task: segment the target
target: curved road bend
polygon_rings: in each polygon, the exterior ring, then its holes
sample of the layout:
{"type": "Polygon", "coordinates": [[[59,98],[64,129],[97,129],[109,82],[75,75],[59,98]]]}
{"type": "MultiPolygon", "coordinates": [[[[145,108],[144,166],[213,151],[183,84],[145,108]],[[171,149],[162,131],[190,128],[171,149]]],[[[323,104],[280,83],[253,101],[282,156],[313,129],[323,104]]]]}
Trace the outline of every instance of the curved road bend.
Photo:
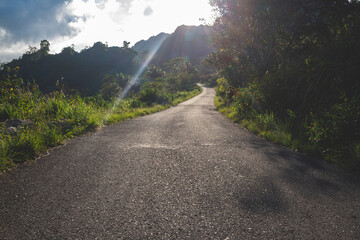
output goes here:
{"type": "Polygon", "coordinates": [[[205,87],[201,95],[168,110],[106,127],[95,133],[79,137],[68,142],[66,146],[56,149],[48,156],[43,157],[33,164],[23,166],[10,173],[0,176],[0,239],[222,239],[360,239],[360,179],[329,165],[313,161],[284,147],[272,144],[246,131],[217,112],[213,104],[214,90],[205,87]]]}

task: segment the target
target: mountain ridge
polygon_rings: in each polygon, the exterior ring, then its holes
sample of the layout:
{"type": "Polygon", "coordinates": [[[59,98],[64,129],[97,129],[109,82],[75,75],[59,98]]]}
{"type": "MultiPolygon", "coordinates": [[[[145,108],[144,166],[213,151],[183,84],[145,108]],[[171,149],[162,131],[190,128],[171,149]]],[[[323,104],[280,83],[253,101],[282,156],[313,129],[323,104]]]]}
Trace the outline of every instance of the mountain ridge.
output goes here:
{"type": "Polygon", "coordinates": [[[140,54],[148,53],[154,51],[157,47],[159,48],[151,62],[153,64],[160,65],[174,58],[183,57],[189,60],[193,65],[199,65],[203,59],[216,49],[211,46],[210,37],[211,27],[206,25],[193,26],[181,25],[171,34],[161,33],[155,36],[150,37],[148,40],[142,40],[136,43],[132,48],[140,54]]]}
{"type": "Polygon", "coordinates": [[[160,42],[168,38],[171,34],[170,34],[162,32],[157,35],[151,37],[147,40],[141,40],[135,43],[135,45],[131,48],[133,49],[140,53],[145,52],[149,52],[156,47],[159,43],[160,42]]]}

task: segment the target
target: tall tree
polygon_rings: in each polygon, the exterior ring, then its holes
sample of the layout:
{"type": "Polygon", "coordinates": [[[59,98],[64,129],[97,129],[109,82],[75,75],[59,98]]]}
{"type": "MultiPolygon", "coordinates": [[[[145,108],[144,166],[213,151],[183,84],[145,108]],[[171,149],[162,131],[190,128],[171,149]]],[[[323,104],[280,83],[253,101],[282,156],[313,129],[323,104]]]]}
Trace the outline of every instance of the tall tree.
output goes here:
{"type": "Polygon", "coordinates": [[[45,55],[47,55],[49,53],[50,49],[50,44],[48,40],[42,40],[40,43],[40,51],[45,55]]]}

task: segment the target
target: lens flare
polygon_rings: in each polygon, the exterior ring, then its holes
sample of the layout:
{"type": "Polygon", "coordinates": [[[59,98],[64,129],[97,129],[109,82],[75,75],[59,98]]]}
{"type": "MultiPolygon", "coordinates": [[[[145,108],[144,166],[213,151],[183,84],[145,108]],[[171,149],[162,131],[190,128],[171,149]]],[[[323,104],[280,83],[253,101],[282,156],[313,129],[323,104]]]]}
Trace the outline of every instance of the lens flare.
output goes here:
{"type": "Polygon", "coordinates": [[[146,59],[141,65],[137,72],[136,73],[131,79],[131,80],[121,93],[117,99],[115,101],[112,107],[108,112],[105,118],[105,120],[107,120],[115,110],[115,109],[119,104],[126,96],[131,89],[138,81],[141,76],[161,46],[166,38],[166,36],[163,36],[159,41],[155,47],[149,52],[149,54],[146,59]]]}

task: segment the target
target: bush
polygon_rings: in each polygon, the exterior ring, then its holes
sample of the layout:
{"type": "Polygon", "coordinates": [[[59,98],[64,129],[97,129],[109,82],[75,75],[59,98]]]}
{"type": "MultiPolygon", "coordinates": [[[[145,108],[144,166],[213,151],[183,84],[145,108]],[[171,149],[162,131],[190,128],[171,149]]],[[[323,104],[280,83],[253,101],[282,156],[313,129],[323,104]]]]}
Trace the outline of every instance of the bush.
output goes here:
{"type": "Polygon", "coordinates": [[[356,157],[360,162],[358,151],[358,145],[360,134],[360,103],[358,99],[349,100],[344,98],[341,103],[338,103],[327,109],[317,114],[311,113],[309,119],[305,122],[306,134],[310,143],[321,148],[324,154],[329,158],[331,158],[336,161],[341,158],[356,157]]]}
{"type": "Polygon", "coordinates": [[[146,83],[143,87],[139,95],[139,100],[148,104],[149,105],[153,104],[154,103],[164,104],[168,104],[169,102],[166,95],[163,91],[159,91],[154,85],[150,83],[146,83]]]}
{"type": "Polygon", "coordinates": [[[225,78],[220,78],[216,80],[218,85],[216,89],[216,94],[222,98],[226,100],[231,100],[233,95],[233,90],[228,82],[225,78]]]}
{"type": "Polygon", "coordinates": [[[256,113],[261,113],[263,112],[263,108],[264,100],[258,85],[254,83],[250,83],[247,88],[240,88],[235,90],[233,97],[233,105],[240,119],[249,118],[254,118],[252,117],[256,115],[256,113]]]}

